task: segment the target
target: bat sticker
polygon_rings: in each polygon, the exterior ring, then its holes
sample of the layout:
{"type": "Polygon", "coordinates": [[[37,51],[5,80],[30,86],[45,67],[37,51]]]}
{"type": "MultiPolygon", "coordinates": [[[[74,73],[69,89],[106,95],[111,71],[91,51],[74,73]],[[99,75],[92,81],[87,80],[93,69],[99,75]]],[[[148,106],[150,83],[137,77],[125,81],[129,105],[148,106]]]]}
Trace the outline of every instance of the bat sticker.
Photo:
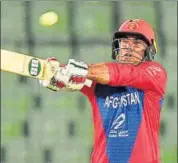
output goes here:
{"type": "Polygon", "coordinates": [[[41,69],[41,64],[39,60],[35,58],[32,58],[29,63],[28,70],[29,70],[29,74],[32,76],[36,76],[40,73],[41,69]]]}

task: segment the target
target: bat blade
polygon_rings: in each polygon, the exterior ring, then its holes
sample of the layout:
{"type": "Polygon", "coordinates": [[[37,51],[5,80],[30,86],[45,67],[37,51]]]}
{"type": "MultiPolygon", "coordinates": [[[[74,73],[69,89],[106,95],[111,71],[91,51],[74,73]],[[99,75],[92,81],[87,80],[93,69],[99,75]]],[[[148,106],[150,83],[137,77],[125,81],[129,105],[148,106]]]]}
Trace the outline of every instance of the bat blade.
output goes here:
{"type": "MultiPolygon", "coordinates": [[[[46,61],[42,59],[32,56],[19,53],[10,51],[8,50],[1,49],[1,71],[4,71],[17,74],[24,76],[30,77],[42,80],[49,80],[50,76],[54,75],[49,73],[48,69],[46,67],[46,61]],[[45,72],[47,72],[48,70],[48,73],[45,72]]],[[[92,81],[87,79],[85,85],[88,85],[86,86],[90,87],[92,83],[92,81]]]]}
{"type": "Polygon", "coordinates": [[[31,77],[39,79],[44,79],[44,78],[45,60],[40,59],[35,57],[23,54],[10,51],[1,49],[1,70],[4,71],[5,71],[18,74],[25,76],[31,77]]]}

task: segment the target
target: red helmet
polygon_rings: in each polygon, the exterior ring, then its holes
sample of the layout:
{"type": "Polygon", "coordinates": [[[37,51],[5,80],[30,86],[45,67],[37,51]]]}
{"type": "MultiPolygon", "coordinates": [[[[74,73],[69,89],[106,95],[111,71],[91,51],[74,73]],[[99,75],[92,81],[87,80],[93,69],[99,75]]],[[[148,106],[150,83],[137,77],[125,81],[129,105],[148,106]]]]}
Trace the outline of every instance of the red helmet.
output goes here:
{"type": "Polygon", "coordinates": [[[155,38],[155,34],[152,27],[151,28],[150,24],[145,21],[141,19],[131,19],[133,20],[128,20],[122,23],[120,27],[114,34],[114,35],[113,39],[125,37],[130,36],[135,36],[143,40],[148,44],[149,50],[155,54],[157,51],[156,43],[155,38]]]}

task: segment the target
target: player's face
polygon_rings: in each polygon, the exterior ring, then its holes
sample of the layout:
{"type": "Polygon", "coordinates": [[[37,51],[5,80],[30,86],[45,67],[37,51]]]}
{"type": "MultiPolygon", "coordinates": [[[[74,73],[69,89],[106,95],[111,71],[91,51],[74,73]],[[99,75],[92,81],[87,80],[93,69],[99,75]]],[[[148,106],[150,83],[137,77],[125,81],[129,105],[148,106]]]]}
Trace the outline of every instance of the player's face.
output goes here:
{"type": "Polygon", "coordinates": [[[120,41],[120,45],[119,43],[120,49],[119,56],[118,54],[116,58],[120,63],[131,64],[137,65],[143,60],[145,53],[145,51],[147,47],[147,45],[144,41],[137,39],[133,37],[130,37],[126,38],[121,38],[120,41]]]}

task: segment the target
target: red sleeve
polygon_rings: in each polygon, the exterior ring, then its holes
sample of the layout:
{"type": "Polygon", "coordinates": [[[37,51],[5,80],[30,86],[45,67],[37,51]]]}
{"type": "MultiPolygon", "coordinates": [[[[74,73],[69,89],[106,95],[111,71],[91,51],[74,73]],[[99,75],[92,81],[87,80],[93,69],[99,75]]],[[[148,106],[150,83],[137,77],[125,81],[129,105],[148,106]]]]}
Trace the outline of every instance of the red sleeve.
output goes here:
{"type": "Polygon", "coordinates": [[[97,83],[93,81],[91,87],[85,86],[80,90],[82,93],[88,97],[90,97],[94,95],[95,88],[96,84],[97,83]]]}
{"type": "Polygon", "coordinates": [[[166,72],[163,67],[159,64],[155,62],[146,62],[144,63],[143,63],[138,66],[129,65],[125,64],[112,63],[108,63],[107,65],[109,69],[109,83],[107,84],[114,86],[129,86],[134,87],[138,89],[144,90],[148,90],[159,93],[161,96],[165,93],[165,89],[167,80],[167,76],[166,72]]]}

